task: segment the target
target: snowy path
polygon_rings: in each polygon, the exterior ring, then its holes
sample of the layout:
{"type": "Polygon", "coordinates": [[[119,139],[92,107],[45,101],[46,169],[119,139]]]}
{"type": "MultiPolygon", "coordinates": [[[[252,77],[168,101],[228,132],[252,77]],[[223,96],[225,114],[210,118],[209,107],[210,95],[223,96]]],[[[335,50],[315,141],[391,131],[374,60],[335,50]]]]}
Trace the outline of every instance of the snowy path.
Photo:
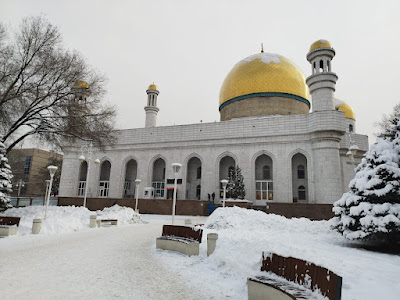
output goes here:
{"type": "Polygon", "coordinates": [[[204,299],[201,295],[184,285],[184,280],[177,274],[167,270],[155,255],[154,245],[156,237],[161,234],[162,222],[156,220],[148,224],[139,224],[97,229],[93,229],[53,236],[34,236],[14,237],[0,240],[0,299],[104,299],[108,298],[137,299],[204,299]]]}

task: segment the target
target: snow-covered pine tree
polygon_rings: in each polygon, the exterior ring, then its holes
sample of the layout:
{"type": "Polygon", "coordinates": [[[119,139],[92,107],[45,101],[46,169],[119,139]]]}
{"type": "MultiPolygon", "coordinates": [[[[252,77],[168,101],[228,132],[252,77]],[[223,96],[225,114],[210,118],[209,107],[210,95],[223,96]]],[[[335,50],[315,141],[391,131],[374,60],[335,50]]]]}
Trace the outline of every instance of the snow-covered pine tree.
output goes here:
{"type": "Polygon", "coordinates": [[[356,169],[356,175],[349,185],[350,191],[344,194],[341,199],[334,203],[335,223],[334,228],[343,234],[346,238],[350,239],[373,240],[377,242],[382,242],[397,243],[400,239],[400,118],[395,118],[392,126],[377,141],[366,154],[364,160],[356,169]]]}
{"type": "Polygon", "coordinates": [[[227,191],[227,196],[228,198],[239,199],[244,199],[245,195],[245,188],[243,175],[241,174],[241,170],[239,166],[236,166],[236,168],[231,170],[228,178],[227,191]]]}
{"type": "Polygon", "coordinates": [[[9,194],[12,192],[12,185],[11,181],[12,177],[12,173],[10,165],[8,164],[8,160],[5,154],[6,154],[6,149],[5,145],[1,142],[1,138],[0,141],[0,211],[2,211],[6,209],[11,207],[10,202],[9,194]]]}

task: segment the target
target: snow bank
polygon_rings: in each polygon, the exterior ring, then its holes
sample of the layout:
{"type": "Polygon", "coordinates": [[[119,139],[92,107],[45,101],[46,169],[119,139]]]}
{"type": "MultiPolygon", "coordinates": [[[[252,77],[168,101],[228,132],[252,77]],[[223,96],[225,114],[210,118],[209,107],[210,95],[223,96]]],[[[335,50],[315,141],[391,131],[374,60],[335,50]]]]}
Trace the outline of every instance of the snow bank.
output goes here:
{"type": "Polygon", "coordinates": [[[3,216],[8,216],[19,217],[21,218],[18,230],[18,235],[26,235],[31,234],[33,219],[42,219],[42,224],[40,234],[57,234],[82,230],[89,227],[90,216],[97,213],[98,219],[118,219],[118,225],[137,223],[144,223],[136,212],[131,208],[115,205],[112,207],[106,208],[100,211],[93,212],[84,207],[66,206],[49,206],[48,208],[46,221],[44,218],[44,206],[33,206],[18,208],[11,208],[2,213],[3,216]]]}
{"type": "Polygon", "coordinates": [[[260,270],[263,251],[306,260],[328,269],[343,277],[342,299],[397,299],[400,288],[397,281],[400,270],[400,256],[372,253],[355,247],[355,243],[349,242],[338,233],[330,229],[333,221],[311,221],[305,218],[295,219],[288,219],[284,217],[263,212],[235,207],[217,208],[204,224],[203,241],[200,246],[200,256],[186,257],[182,255],[166,251],[156,251],[158,257],[168,268],[177,272],[194,288],[198,287],[202,292],[209,293],[209,299],[247,299],[246,278],[264,274],[260,270]],[[215,252],[207,258],[206,254],[207,234],[212,232],[218,234],[215,252]],[[203,287],[213,287],[211,292],[203,287]],[[203,288],[199,287],[200,281],[203,288]]]}

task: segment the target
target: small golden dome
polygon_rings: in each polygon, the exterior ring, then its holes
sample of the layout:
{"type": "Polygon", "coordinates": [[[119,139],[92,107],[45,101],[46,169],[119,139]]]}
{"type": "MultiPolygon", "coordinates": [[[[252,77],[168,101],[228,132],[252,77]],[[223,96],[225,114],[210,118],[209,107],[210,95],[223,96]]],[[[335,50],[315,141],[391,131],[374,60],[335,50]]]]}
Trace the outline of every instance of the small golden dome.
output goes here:
{"type": "Polygon", "coordinates": [[[341,111],[345,113],[345,118],[347,118],[355,120],[355,115],[353,110],[351,106],[345,102],[339,99],[335,98],[334,99],[334,103],[335,109],[341,111]]]}
{"type": "Polygon", "coordinates": [[[310,46],[310,50],[308,51],[312,51],[319,48],[332,48],[331,43],[330,45],[329,41],[321,39],[322,40],[319,40],[315,42],[310,46]]]}
{"type": "Polygon", "coordinates": [[[153,83],[150,85],[149,84],[148,90],[152,89],[153,90],[158,90],[156,85],[153,83]]]}
{"type": "Polygon", "coordinates": [[[249,96],[259,94],[273,94],[279,96],[288,95],[292,95],[309,104],[309,91],[305,81],[305,77],[300,69],[288,59],[278,54],[264,53],[257,53],[242,60],[234,66],[225,79],[220,90],[220,97],[219,102],[220,106],[224,103],[232,99],[242,96],[249,96]]]}
{"type": "Polygon", "coordinates": [[[89,84],[87,82],[80,80],[79,80],[74,83],[74,87],[83,88],[89,89],[89,84]]]}

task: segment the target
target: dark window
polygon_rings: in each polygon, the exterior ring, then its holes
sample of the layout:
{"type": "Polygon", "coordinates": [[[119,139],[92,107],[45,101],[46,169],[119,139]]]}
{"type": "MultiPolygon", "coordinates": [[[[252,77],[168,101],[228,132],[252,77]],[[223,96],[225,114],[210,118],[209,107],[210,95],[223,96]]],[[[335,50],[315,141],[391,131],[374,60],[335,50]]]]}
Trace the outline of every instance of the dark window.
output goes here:
{"type": "Polygon", "coordinates": [[[324,71],[323,68],[323,62],[324,61],[320,60],[320,71],[324,72],[322,71],[324,71]]]}
{"type": "Polygon", "coordinates": [[[349,126],[349,132],[353,132],[353,126],[351,123],[349,126]]]}
{"type": "Polygon", "coordinates": [[[197,179],[201,179],[201,167],[198,167],[197,170],[197,179]]]}
{"type": "Polygon", "coordinates": [[[305,169],[303,165],[300,165],[297,167],[298,179],[304,179],[305,177],[305,169]]]}
{"type": "Polygon", "coordinates": [[[201,189],[201,185],[197,185],[196,190],[196,196],[197,200],[200,200],[201,189]]]}
{"type": "Polygon", "coordinates": [[[267,165],[263,167],[263,179],[269,179],[271,178],[270,173],[270,167],[267,165]]]}
{"type": "Polygon", "coordinates": [[[163,168],[163,175],[162,179],[165,179],[165,168],[163,168]]]}
{"type": "Polygon", "coordinates": [[[304,186],[299,186],[298,189],[298,199],[301,200],[306,200],[306,190],[304,186]]]}
{"type": "Polygon", "coordinates": [[[27,156],[25,160],[24,174],[27,175],[29,175],[30,171],[31,161],[32,157],[31,156],[27,156]]]}

